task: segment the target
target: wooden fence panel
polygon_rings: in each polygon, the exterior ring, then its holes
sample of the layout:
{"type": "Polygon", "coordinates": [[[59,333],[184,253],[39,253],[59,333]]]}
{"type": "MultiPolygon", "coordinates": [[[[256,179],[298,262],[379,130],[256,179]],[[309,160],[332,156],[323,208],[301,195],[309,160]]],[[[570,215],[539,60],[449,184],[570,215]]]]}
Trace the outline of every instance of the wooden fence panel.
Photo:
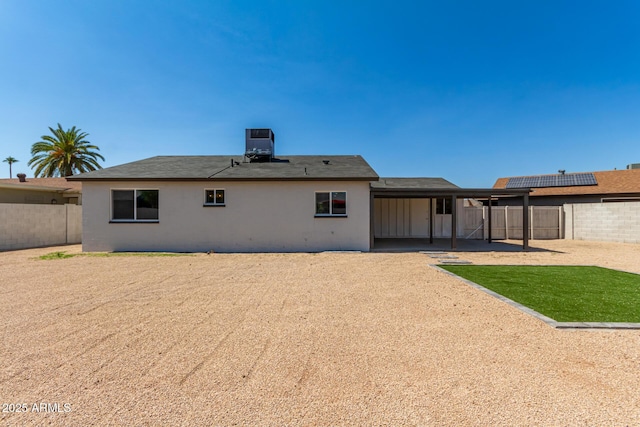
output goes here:
{"type": "MultiPolygon", "coordinates": [[[[562,207],[532,206],[528,210],[530,229],[530,239],[557,239],[562,238],[562,207]]],[[[514,239],[519,240],[523,239],[522,221],[523,217],[523,208],[519,206],[497,206],[492,208],[492,239],[500,240],[505,239],[514,239]]],[[[465,238],[472,239],[488,239],[488,207],[464,207],[465,238]]]]}
{"type": "MultiPolygon", "coordinates": [[[[492,239],[506,239],[506,219],[504,211],[504,207],[492,207],[492,239]]],[[[485,230],[488,226],[488,223],[485,223],[485,230]]],[[[488,214],[486,214],[484,218],[488,218],[488,214]]],[[[487,232],[487,237],[488,239],[488,230],[487,232]]],[[[488,212],[488,208],[483,208],[486,209],[488,212]]]]}
{"type": "Polygon", "coordinates": [[[464,237],[467,239],[483,239],[484,223],[484,213],[482,208],[468,207],[464,209],[464,237]]]}
{"type": "Polygon", "coordinates": [[[507,238],[510,239],[523,239],[523,231],[522,227],[523,215],[523,208],[518,206],[507,206],[506,209],[506,214],[508,223],[507,238]]]}
{"type": "Polygon", "coordinates": [[[557,239],[561,238],[560,222],[561,212],[557,207],[534,206],[536,207],[531,207],[531,213],[532,219],[531,223],[532,229],[532,239],[557,239]]]}

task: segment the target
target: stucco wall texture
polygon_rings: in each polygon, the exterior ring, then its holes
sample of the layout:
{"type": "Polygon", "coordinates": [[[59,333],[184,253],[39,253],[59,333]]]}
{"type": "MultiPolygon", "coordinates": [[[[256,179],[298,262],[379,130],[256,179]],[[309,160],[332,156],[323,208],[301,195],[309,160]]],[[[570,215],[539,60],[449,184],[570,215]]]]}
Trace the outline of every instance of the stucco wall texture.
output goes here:
{"type": "Polygon", "coordinates": [[[369,181],[357,182],[331,181],[289,182],[221,181],[212,182],[200,181],[183,182],[140,181],[136,182],[85,182],[83,194],[83,251],[122,251],[227,252],[310,252],[328,250],[369,250],[369,181]],[[159,219],[158,223],[118,223],[111,221],[111,192],[115,189],[158,189],[159,219]],[[315,217],[315,194],[319,191],[347,191],[347,217],[315,217]],[[205,189],[225,189],[225,207],[203,206],[205,189]]]}

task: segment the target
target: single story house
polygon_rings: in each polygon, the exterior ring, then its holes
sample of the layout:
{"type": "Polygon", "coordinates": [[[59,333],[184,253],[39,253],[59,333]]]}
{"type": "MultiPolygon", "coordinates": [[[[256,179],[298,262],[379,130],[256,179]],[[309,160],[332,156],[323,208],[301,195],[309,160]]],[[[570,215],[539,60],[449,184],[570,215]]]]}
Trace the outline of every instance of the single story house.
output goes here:
{"type": "MultiPolygon", "coordinates": [[[[530,204],[537,206],[560,206],[565,204],[584,203],[600,203],[624,201],[640,201],[640,164],[630,165],[626,169],[605,171],[574,173],[566,173],[562,171],[558,174],[498,178],[493,187],[494,189],[525,188],[531,188],[530,204]]],[[[493,205],[508,205],[510,201],[506,199],[495,201],[493,205]]]]}
{"type": "Polygon", "coordinates": [[[462,189],[441,178],[381,178],[360,155],[302,156],[274,156],[274,135],[270,129],[246,129],[246,153],[236,156],[159,156],[66,178],[83,184],[83,251],[269,252],[310,252],[330,250],[370,251],[378,238],[429,238],[448,237],[453,249],[464,228],[458,217],[465,197],[489,197],[503,195],[520,198],[526,207],[529,189],[462,189]]]}
{"type": "Polygon", "coordinates": [[[0,203],[35,204],[73,204],[78,205],[82,204],[82,183],[78,181],[67,181],[64,177],[54,178],[27,178],[25,174],[18,174],[18,178],[8,179],[0,179],[0,203]]]}

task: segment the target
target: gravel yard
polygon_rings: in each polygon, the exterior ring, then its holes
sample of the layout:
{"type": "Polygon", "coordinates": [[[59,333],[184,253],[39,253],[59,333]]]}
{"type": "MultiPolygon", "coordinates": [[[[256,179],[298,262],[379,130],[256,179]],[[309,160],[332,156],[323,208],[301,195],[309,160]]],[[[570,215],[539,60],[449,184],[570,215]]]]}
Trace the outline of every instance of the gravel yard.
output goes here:
{"type": "MultiPolygon", "coordinates": [[[[542,425],[640,425],[640,331],[559,331],[431,267],[435,260],[421,253],[220,254],[165,257],[129,256],[97,257],[79,256],[67,259],[39,260],[37,256],[59,250],[80,253],[79,245],[0,253],[0,319],[3,335],[0,357],[1,425],[293,425],[428,425],[449,426],[542,425]]],[[[458,252],[454,255],[477,264],[559,264],[596,265],[640,273],[640,245],[573,241],[532,241],[533,252],[458,252]]]]}

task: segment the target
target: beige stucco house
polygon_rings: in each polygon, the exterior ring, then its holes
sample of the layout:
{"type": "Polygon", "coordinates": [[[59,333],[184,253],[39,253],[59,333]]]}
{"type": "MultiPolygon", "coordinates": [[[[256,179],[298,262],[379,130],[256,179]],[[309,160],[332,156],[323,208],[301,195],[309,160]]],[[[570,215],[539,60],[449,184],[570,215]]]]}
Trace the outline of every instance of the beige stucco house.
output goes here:
{"type": "MultiPolygon", "coordinates": [[[[441,178],[381,178],[360,155],[324,156],[273,156],[274,135],[270,129],[246,129],[246,153],[235,156],[160,156],[70,177],[70,181],[83,183],[83,251],[286,252],[310,252],[332,250],[370,251],[379,239],[419,239],[450,238],[452,248],[456,248],[456,239],[462,236],[464,225],[458,218],[465,197],[490,197],[497,191],[490,189],[462,189],[441,178]]],[[[499,190],[509,196],[521,196],[526,206],[528,190],[499,190]]]]}
{"type": "Polygon", "coordinates": [[[238,156],[162,156],[79,175],[70,179],[83,181],[83,251],[204,251],[241,252],[264,251],[274,252],[338,250],[369,250],[369,182],[378,179],[377,175],[361,156],[290,156],[274,162],[249,162],[238,156]]]}

